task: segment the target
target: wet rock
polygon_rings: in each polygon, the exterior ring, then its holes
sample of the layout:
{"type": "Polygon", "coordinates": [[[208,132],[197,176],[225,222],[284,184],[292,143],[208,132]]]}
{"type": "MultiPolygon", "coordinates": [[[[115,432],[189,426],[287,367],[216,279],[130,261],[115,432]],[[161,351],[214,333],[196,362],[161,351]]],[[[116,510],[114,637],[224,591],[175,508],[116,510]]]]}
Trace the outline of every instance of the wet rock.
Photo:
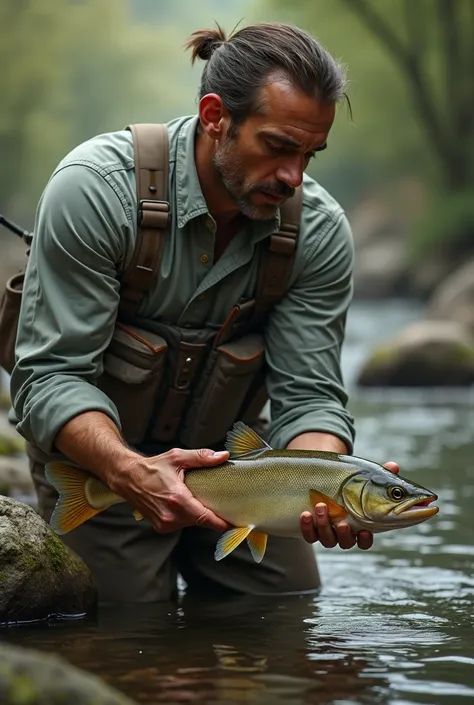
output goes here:
{"type": "Polygon", "coordinates": [[[123,694],[107,685],[96,676],[85,672],[69,664],[61,658],[55,655],[42,654],[37,651],[0,643],[0,702],[4,705],[71,705],[133,705],[133,701],[123,694]]]}
{"type": "Polygon", "coordinates": [[[435,291],[429,303],[427,314],[430,319],[455,321],[465,326],[474,334],[474,259],[466,263],[447,278],[435,291]]]}
{"type": "Polygon", "coordinates": [[[29,506],[12,498],[0,497],[0,622],[18,621],[47,618],[52,615],[75,615],[92,612],[96,601],[96,591],[90,571],[79,557],[65,546],[45,521],[29,506]]]}
{"type": "Polygon", "coordinates": [[[412,324],[389,340],[375,348],[359,374],[358,381],[359,386],[406,386],[410,387],[447,386],[466,386],[474,383],[474,342],[466,328],[454,322],[420,321],[412,324]]]}

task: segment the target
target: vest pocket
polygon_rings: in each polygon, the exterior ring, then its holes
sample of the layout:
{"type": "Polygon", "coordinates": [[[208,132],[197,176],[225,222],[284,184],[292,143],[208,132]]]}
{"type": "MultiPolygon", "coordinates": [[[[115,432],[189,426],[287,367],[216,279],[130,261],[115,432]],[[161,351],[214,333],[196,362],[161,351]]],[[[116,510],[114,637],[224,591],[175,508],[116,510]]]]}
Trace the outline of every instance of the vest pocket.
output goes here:
{"type": "Polygon", "coordinates": [[[190,448],[211,447],[215,444],[222,442],[235,421],[239,420],[241,411],[253,382],[264,366],[265,356],[263,337],[258,334],[251,334],[234,341],[220,345],[211,352],[201,378],[193,393],[190,407],[186,414],[179,438],[180,442],[190,448]]]}
{"type": "Polygon", "coordinates": [[[11,373],[15,364],[15,347],[22,297],[24,281],[24,273],[17,273],[6,282],[5,290],[0,305],[0,366],[4,368],[8,373],[11,373]]]}
{"type": "Polygon", "coordinates": [[[154,333],[132,326],[126,326],[117,322],[112,339],[104,355],[103,374],[99,377],[97,385],[112,401],[117,407],[122,427],[122,434],[126,441],[132,445],[139,444],[144,440],[149,422],[151,418],[162,379],[167,356],[168,346],[164,338],[154,333]]]}

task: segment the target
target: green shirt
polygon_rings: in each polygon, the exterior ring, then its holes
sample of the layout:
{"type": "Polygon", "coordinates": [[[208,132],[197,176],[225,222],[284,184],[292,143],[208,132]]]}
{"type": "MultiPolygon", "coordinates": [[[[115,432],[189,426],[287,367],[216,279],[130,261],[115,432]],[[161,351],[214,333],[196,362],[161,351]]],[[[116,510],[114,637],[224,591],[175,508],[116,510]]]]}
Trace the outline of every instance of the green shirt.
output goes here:
{"type": "MultiPolygon", "coordinates": [[[[100,135],[75,148],[58,166],[42,194],[37,213],[34,238],[27,268],[16,350],[17,362],[10,381],[18,432],[46,453],[52,453],[55,435],[68,420],[87,410],[101,410],[121,426],[116,407],[94,383],[103,370],[103,354],[111,338],[119,301],[119,277],[133,253],[136,236],[136,200],[132,136],[128,130],[100,135]]],[[[346,312],[352,296],[353,245],[350,227],[341,207],[321,186],[305,174],[301,229],[290,285],[283,299],[273,308],[264,332],[272,420],[269,441],[274,447],[285,447],[293,437],[304,432],[321,431],[336,434],[352,448],[354,430],[341,377],[340,356],[346,312]]],[[[168,123],[170,146],[169,194],[172,219],[156,284],[141,305],[139,316],[195,328],[223,322],[240,296],[253,297],[257,276],[256,243],[278,229],[279,217],[266,221],[247,221],[217,262],[213,262],[215,226],[201,191],[194,160],[194,142],[198,117],[183,117],[168,123]]]]}

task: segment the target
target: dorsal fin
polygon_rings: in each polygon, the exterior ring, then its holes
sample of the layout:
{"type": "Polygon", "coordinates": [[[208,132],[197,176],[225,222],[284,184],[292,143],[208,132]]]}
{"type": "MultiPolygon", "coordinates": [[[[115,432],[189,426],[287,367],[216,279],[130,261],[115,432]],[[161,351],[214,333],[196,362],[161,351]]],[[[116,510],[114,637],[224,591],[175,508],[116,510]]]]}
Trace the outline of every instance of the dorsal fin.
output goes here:
{"type": "Polygon", "coordinates": [[[253,457],[265,451],[272,449],[255,431],[239,420],[234,425],[231,431],[227,433],[226,441],[225,445],[230,454],[231,459],[248,457],[253,457]]]}

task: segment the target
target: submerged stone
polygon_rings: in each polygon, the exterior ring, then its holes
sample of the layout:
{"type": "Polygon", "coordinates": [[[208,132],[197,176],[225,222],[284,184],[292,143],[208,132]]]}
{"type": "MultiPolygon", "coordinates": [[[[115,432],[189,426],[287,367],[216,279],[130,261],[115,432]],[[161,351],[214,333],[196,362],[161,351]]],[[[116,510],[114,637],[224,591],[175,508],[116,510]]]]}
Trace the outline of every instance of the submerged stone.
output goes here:
{"type": "Polygon", "coordinates": [[[0,643],[0,704],[6,705],[135,705],[128,697],[107,685],[98,677],[74,667],[58,656],[41,653],[35,650],[22,648],[0,643]]]}
{"type": "Polygon", "coordinates": [[[67,548],[44,520],[29,506],[14,499],[0,496],[0,623],[42,619],[55,615],[75,615],[86,614],[92,611],[96,602],[96,591],[90,571],[80,557],[67,548]]]}
{"type": "Polygon", "coordinates": [[[474,384],[474,342],[468,331],[461,325],[454,322],[425,320],[413,323],[390,340],[375,347],[360,372],[358,382],[360,386],[374,386],[425,387],[466,386],[474,384]]]}

